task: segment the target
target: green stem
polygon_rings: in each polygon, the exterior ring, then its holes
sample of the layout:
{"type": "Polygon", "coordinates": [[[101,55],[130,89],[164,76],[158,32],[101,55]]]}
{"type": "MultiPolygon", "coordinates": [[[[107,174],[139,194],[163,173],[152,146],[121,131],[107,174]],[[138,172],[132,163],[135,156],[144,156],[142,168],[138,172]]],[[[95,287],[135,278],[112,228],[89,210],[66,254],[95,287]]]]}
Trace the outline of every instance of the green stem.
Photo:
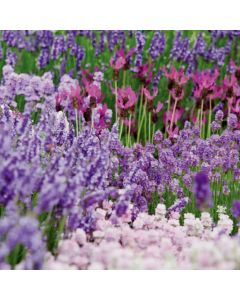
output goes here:
{"type": "Polygon", "coordinates": [[[130,113],[129,122],[128,133],[127,146],[129,147],[130,146],[130,142],[131,128],[131,123],[132,113],[130,113]]]}
{"type": "Polygon", "coordinates": [[[80,114],[79,115],[79,132],[81,132],[82,128],[82,118],[80,114]]]}
{"type": "Polygon", "coordinates": [[[143,86],[141,86],[141,91],[140,104],[139,108],[138,121],[138,125],[140,123],[140,119],[142,110],[143,102],[143,86]]]}
{"type": "Polygon", "coordinates": [[[123,75],[123,87],[125,87],[126,81],[126,70],[124,70],[123,75]]]}
{"type": "Polygon", "coordinates": [[[120,129],[119,136],[120,142],[121,140],[123,128],[123,121],[121,119],[120,125],[120,129]]]}
{"type": "Polygon", "coordinates": [[[144,140],[145,144],[147,140],[147,122],[148,120],[147,115],[147,111],[145,111],[144,126],[144,140]]]}
{"type": "Polygon", "coordinates": [[[171,103],[170,99],[171,101],[171,96],[169,92],[168,103],[167,113],[168,112],[170,111],[170,101],[171,103]]]}
{"type": "Polygon", "coordinates": [[[203,130],[202,134],[202,137],[205,138],[205,133],[206,129],[205,131],[206,127],[206,121],[205,124],[204,122],[202,126],[203,128],[202,132],[203,130]]]}
{"type": "MultiPolygon", "coordinates": [[[[170,92],[168,97],[168,101],[167,114],[170,110],[171,97],[170,92]]],[[[167,136],[167,126],[165,126],[165,134],[164,135],[166,139],[167,136]]]]}
{"type": "Polygon", "coordinates": [[[199,127],[200,121],[200,110],[198,108],[197,113],[197,124],[199,127]]]}
{"type": "Polygon", "coordinates": [[[200,138],[202,138],[202,123],[203,119],[202,121],[203,115],[203,99],[201,100],[201,104],[200,119],[200,138]]]}
{"type": "Polygon", "coordinates": [[[141,130],[145,117],[146,112],[147,100],[144,105],[143,110],[142,116],[138,129],[137,139],[137,143],[139,143],[141,130]]]}
{"type": "Polygon", "coordinates": [[[210,98],[209,103],[209,111],[208,126],[208,137],[210,137],[211,133],[211,122],[212,108],[212,101],[210,98]]]}
{"type": "Polygon", "coordinates": [[[116,79],[114,83],[115,85],[115,121],[117,122],[118,111],[117,110],[117,100],[118,96],[117,89],[117,81],[116,79]]]}
{"type": "Polygon", "coordinates": [[[172,129],[174,118],[175,113],[177,104],[177,100],[175,100],[173,111],[171,119],[170,128],[170,134],[172,131],[172,129]]]}
{"type": "Polygon", "coordinates": [[[154,122],[153,126],[152,137],[152,142],[153,144],[155,130],[156,124],[154,122]]]}
{"type": "Polygon", "coordinates": [[[76,136],[78,136],[79,129],[78,128],[78,112],[76,108],[75,111],[75,115],[76,129],[76,136]]]}
{"type": "Polygon", "coordinates": [[[149,134],[149,142],[151,142],[151,112],[149,112],[148,124],[149,134]]]}

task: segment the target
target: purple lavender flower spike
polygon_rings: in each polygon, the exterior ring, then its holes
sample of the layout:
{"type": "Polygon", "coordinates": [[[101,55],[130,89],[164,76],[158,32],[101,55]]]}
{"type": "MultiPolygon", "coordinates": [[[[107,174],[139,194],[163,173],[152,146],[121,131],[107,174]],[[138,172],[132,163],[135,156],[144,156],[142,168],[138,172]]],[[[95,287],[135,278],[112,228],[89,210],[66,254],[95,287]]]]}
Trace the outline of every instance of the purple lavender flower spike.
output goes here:
{"type": "Polygon", "coordinates": [[[234,202],[233,200],[231,211],[233,215],[236,219],[239,219],[240,217],[240,200],[235,200],[234,202]]]}
{"type": "Polygon", "coordinates": [[[211,199],[212,201],[211,192],[211,191],[209,179],[207,173],[203,171],[199,171],[195,176],[194,183],[194,193],[196,201],[196,206],[199,208],[203,206],[204,205],[211,207],[212,205],[211,199]]]}

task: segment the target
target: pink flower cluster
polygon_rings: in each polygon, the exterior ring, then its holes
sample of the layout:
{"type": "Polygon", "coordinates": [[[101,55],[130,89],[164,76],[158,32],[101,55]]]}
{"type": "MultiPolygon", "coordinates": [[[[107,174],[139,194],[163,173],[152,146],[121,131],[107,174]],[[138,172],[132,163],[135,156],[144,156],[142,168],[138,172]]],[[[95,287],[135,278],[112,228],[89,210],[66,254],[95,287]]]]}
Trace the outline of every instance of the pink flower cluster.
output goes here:
{"type": "Polygon", "coordinates": [[[64,75],[61,79],[60,84],[57,91],[55,96],[56,100],[56,111],[63,110],[68,113],[68,117],[73,120],[75,120],[77,111],[81,120],[90,123],[97,130],[101,130],[106,128],[110,125],[112,117],[112,112],[107,105],[102,103],[101,82],[103,78],[103,74],[100,72],[95,72],[93,75],[89,73],[83,73],[82,84],[80,87],[78,80],[72,78],[68,75],[64,75]]]}
{"type": "Polygon", "coordinates": [[[62,239],[59,245],[57,256],[55,257],[48,253],[45,258],[44,269],[238,269],[240,266],[240,256],[239,237],[231,238],[229,235],[232,229],[233,223],[231,219],[226,215],[223,207],[219,207],[218,213],[220,218],[218,222],[215,226],[209,212],[203,212],[200,218],[196,218],[193,214],[189,213],[184,215],[184,224],[180,226],[179,213],[173,213],[166,218],[167,212],[164,204],[158,204],[155,215],[150,215],[146,213],[140,213],[134,222],[131,222],[131,206],[121,218],[116,218],[111,208],[111,203],[104,203],[104,208],[97,208],[95,212],[97,219],[96,229],[91,236],[86,234],[82,229],[78,229],[66,239],[62,239]]]}

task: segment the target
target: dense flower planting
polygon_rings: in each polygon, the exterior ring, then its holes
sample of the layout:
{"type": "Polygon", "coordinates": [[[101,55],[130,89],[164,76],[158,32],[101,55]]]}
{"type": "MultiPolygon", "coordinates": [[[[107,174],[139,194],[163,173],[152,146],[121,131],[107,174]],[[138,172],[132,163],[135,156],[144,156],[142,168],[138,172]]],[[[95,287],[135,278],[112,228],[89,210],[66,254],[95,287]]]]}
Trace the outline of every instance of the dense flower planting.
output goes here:
{"type": "Polygon", "coordinates": [[[240,269],[240,241],[238,231],[240,216],[240,72],[239,41],[240,31],[205,31],[199,32],[147,31],[1,31],[0,53],[0,269],[240,269]]]}

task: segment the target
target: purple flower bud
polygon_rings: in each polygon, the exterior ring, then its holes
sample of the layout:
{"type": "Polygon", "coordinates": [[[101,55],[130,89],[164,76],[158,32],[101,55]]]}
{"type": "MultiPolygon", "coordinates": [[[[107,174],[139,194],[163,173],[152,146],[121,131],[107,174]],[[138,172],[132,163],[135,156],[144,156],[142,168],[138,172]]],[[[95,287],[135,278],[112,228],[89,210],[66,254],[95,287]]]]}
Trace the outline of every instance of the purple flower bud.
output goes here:
{"type": "Polygon", "coordinates": [[[220,123],[221,122],[223,121],[224,115],[223,111],[222,110],[218,110],[216,113],[215,117],[215,121],[220,123]]]}
{"type": "Polygon", "coordinates": [[[212,132],[217,132],[220,128],[221,130],[221,126],[218,122],[214,121],[211,123],[211,126],[212,132]]]}
{"type": "Polygon", "coordinates": [[[149,50],[149,52],[153,60],[157,59],[158,58],[160,54],[162,54],[165,48],[166,43],[165,38],[165,37],[164,33],[160,33],[159,31],[156,31],[153,36],[149,50]]]}
{"type": "Polygon", "coordinates": [[[238,120],[236,115],[234,114],[230,114],[227,120],[228,122],[228,128],[231,130],[235,129],[237,126],[238,120]]]}
{"type": "Polygon", "coordinates": [[[223,103],[221,102],[213,108],[213,113],[215,113],[219,110],[222,110],[223,108],[223,103]]]}
{"type": "Polygon", "coordinates": [[[211,200],[211,191],[209,179],[206,173],[207,172],[201,171],[196,174],[194,182],[194,193],[196,201],[196,206],[199,208],[205,204],[206,204],[211,207],[212,205],[211,200]]]}
{"type": "Polygon", "coordinates": [[[15,52],[11,51],[12,50],[8,48],[7,50],[6,59],[6,64],[11,66],[15,66],[15,65],[17,61],[17,54],[15,52]]]}
{"type": "Polygon", "coordinates": [[[154,135],[154,142],[157,143],[161,143],[163,139],[163,135],[161,131],[159,130],[157,130],[154,135]]]}
{"type": "Polygon", "coordinates": [[[232,207],[231,211],[234,217],[238,219],[240,218],[240,202],[239,200],[235,200],[234,202],[233,200],[232,207]]]}
{"type": "Polygon", "coordinates": [[[115,209],[116,213],[117,216],[120,217],[127,211],[128,207],[128,203],[125,201],[119,201],[117,204],[115,209]]]}
{"type": "Polygon", "coordinates": [[[169,214],[175,212],[180,212],[184,209],[188,202],[188,198],[186,197],[179,199],[170,207],[169,206],[168,212],[169,214]]]}
{"type": "Polygon", "coordinates": [[[44,69],[42,68],[46,67],[50,60],[50,56],[49,49],[42,49],[37,60],[37,64],[39,69],[44,69]]]}

